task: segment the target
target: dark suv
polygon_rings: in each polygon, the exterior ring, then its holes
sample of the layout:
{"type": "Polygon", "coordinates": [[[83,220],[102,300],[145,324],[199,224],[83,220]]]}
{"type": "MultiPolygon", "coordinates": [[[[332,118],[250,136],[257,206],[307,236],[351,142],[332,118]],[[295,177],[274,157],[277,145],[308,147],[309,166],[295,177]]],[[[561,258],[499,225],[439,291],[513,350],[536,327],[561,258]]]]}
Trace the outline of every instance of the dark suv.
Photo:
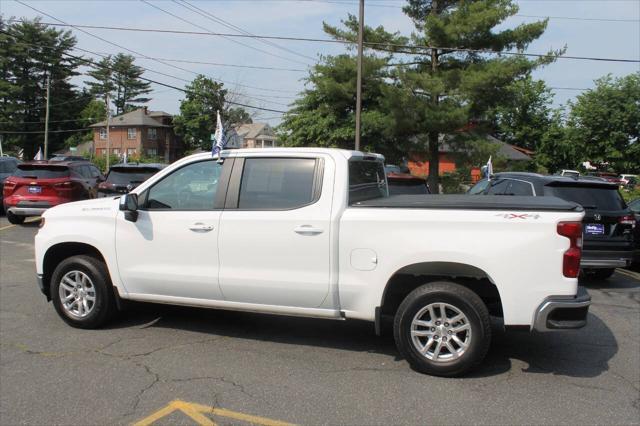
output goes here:
{"type": "Polygon", "coordinates": [[[115,196],[129,192],[136,187],[162,169],[167,165],[158,163],[123,163],[117,164],[111,167],[104,182],[100,183],[98,187],[98,197],[102,197],[115,196]]]}
{"type": "Polygon", "coordinates": [[[583,222],[583,249],[581,267],[584,276],[602,279],[611,277],[616,267],[626,267],[631,263],[633,255],[633,233],[635,225],[635,218],[619,193],[617,185],[596,177],[584,177],[548,176],[532,173],[507,172],[495,174],[490,181],[482,180],[469,190],[470,195],[512,195],[553,196],[580,204],[586,210],[583,222]]]}

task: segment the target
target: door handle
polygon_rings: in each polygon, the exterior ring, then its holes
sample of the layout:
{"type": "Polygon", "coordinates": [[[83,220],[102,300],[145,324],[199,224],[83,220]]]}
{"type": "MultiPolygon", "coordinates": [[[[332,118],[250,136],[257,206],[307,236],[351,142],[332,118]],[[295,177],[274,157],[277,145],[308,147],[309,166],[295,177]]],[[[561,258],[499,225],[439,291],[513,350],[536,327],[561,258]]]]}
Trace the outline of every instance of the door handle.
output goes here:
{"type": "Polygon", "coordinates": [[[189,229],[194,232],[208,232],[214,229],[214,227],[210,225],[206,225],[203,223],[198,222],[198,223],[193,224],[189,229]]]}
{"type": "Polygon", "coordinates": [[[295,228],[294,227],[294,232],[295,232],[302,235],[315,235],[323,233],[323,229],[317,228],[310,225],[302,225],[295,228]]]}

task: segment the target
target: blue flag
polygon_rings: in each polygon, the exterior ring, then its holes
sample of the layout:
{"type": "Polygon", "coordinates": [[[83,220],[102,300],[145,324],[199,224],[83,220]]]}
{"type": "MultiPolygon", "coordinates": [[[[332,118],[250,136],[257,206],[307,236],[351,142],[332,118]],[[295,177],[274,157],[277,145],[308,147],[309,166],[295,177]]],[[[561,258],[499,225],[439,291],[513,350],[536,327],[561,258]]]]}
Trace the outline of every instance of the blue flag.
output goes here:
{"type": "Polygon", "coordinates": [[[214,135],[212,135],[212,142],[216,141],[212,146],[212,156],[214,156],[222,151],[226,145],[226,141],[224,139],[224,132],[222,123],[220,115],[218,110],[217,115],[217,121],[216,130],[214,135]]]}

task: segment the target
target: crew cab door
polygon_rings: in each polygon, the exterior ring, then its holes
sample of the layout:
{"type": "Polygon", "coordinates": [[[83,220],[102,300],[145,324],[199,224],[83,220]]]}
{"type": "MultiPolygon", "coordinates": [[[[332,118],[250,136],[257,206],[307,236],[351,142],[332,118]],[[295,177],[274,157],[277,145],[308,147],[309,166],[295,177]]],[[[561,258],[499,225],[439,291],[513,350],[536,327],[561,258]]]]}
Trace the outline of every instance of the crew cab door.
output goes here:
{"type": "MultiPolygon", "coordinates": [[[[186,164],[158,181],[139,195],[138,218],[136,222],[125,221],[123,211],[117,215],[116,236],[117,260],[121,280],[129,293],[149,295],[201,299],[222,299],[218,279],[218,236],[221,211],[216,204],[216,197],[224,192],[223,165],[213,159],[186,164]]],[[[230,168],[233,162],[229,161],[226,166],[230,168]]]]}
{"type": "Polygon", "coordinates": [[[304,157],[280,155],[270,157],[257,155],[244,158],[236,158],[230,181],[220,228],[220,282],[225,299],[229,301],[293,307],[313,308],[321,305],[329,293],[330,273],[331,209],[332,205],[334,164],[330,157],[321,155],[304,157]]]}

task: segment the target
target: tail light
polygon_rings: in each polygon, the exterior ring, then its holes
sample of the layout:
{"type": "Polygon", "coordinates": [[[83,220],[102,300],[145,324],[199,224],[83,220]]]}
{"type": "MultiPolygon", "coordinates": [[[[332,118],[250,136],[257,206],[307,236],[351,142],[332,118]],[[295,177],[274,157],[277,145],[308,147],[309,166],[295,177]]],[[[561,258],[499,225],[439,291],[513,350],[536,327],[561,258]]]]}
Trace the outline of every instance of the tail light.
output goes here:
{"type": "Polygon", "coordinates": [[[71,191],[77,188],[77,183],[73,181],[64,181],[66,182],[57,183],[53,185],[54,189],[58,191],[71,191]]]}
{"type": "Polygon", "coordinates": [[[623,216],[619,217],[618,223],[621,225],[628,225],[632,227],[633,229],[636,225],[636,221],[634,216],[630,215],[625,215],[627,216],[623,216]]]}
{"type": "Polygon", "coordinates": [[[16,186],[16,184],[15,182],[6,180],[4,183],[3,188],[3,196],[8,196],[12,193],[16,186]]]}
{"type": "Polygon", "coordinates": [[[99,189],[109,189],[113,186],[110,183],[106,182],[100,182],[98,186],[99,189]]]}
{"type": "Polygon", "coordinates": [[[563,276],[570,278],[577,278],[579,274],[582,244],[582,224],[579,222],[560,222],[557,226],[557,233],[562,236],[567,237],[570,241],[570,248],[564,253],[563,260],[563,276]]]}

